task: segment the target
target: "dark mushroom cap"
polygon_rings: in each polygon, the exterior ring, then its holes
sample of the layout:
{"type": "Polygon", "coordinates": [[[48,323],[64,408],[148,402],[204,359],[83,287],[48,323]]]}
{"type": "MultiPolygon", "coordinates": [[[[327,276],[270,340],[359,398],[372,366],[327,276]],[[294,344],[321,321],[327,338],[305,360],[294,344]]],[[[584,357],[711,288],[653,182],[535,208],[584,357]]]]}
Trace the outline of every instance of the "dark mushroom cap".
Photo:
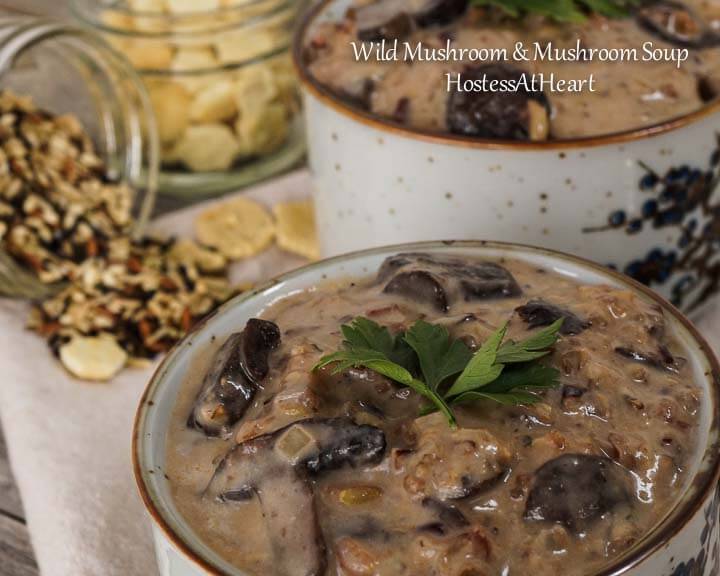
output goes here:
{"type": "Polygon", "coordinates": [[[443,26],[449,24],[461,16],[465,13],[469,4],[469,0],[423,0],[419,6],[413,11],[413,16],[418,25],[423,28],[433,26],[443,26]]]}
{"type": "Polygon", "coordinates": [[[571,311],[549,303],[542,300],[535,299],[528,302],[524,305],[516,308],[516,311],[523,320],[527,323],[529,328],[534,328],[548,326],[561,318],[565,318],[563,324],[560,330],[561,333],[567,335],[575,335],[580,333],[591,326],[590,322],[581,319],[571,311]]]}
{"type": "Polygon", "coordinates": [[[245,328],[242,332],[231,335],[214,356],[211,367],[204,380],[203,386],[189,417],[188,424],[202,430],[209,436],[217,436],[228,432],[230,428],[242,418],[250,404],[258,388],[259,383],[266,377],[269,370],[269,355],[280,345],[280,331],[277,325],[268,321],[253,318],[248,321],[245,328]]]}
{"type": "Polygon", "coordinates": [[[390,294],[397,294],[413,300],[427,304],[439,312],[447,312],[449,307],[447,295],[438,278],[428,271],[420,270],[402,272],[395,276],[385,287],[384,292],[390,294]]]}
{"type": "Polygon", "coordinates": [[[626,359],[658,369],[670,372],[677,372],[678,368],[677,361],[667,348],[663,346],[659,347],[657,352],[649,352],[639,351],[629,347],[623,346],[619,346],[614,349],[616,354],[626,359]]]}
{"type": "Polygon", "coordinates": [[[512,274],[505,268],[495,262],[468,262],[448,256],[438,256],[420,253],[408,253],[395,255],[385,260],[378,273],[378,282],[387,282],[384,291],[391,294],[397,294],[414,301],[428,305],[438,311],[447,312],[455,299],[459,298],[468,301],[515,297],[519,296],[522,292],[512,274]]]}
{"type": "MultiPolygon", "coordinates": [[[[530,116],[529,103],[533,100],[548,108],[547,100],[543,93],[530,92],[522,89],[511,91],[470,90],[470,91],[456,89],[450,92],[447,106],[446,119],[448,129],[453,133],[466,136],[495,139],[528,140],[530,136],[530,116]]],[[[506,64],[488,64],[466,68],[461,75],[462,81],[511,82],[520,82],[525,71],[506,64]]]]}
{"type": "Polygon", "coordinates": [[[674,45],[689,48],[704,48],[720,45],[720,35],[706,25],[701,16],[682,2],[671,0],[663,0],[650,3],[638,9],[636,16],[639,25],[652,34],[674,45]]]}
{"type": "Polygon", "coordinates": [[[563,525],[575,534],[581,533],[601,517],[622,504],[630,504],[632,500],[632,478],[629,472],[608,458],[584,454],[566,454],[547,462],[536,471],[532,487],[526,503],[525,520],[558,523],[563,525]]]}

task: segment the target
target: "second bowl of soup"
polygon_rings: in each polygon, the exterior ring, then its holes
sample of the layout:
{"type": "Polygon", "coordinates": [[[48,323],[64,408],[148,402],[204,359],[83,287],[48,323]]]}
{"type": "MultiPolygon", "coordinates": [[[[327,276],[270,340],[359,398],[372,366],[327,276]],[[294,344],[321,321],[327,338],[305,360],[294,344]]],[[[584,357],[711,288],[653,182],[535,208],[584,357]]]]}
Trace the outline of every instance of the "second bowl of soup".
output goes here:
{"type": "Polygon", "coordinates": [[[653,3],[617,19],[590,14],[580,23],[561,23],[532,17],[515,21],[461,1],[416,2],[327,0],[313,8],[295,38],[294,54],[303,85],[321,245],[325,255],[394,242],[428,239],[489,237],[535,244],[574,253],[614,267],[655,288],[685,310],[695,310],[717,291],[720,281],[718,257],[720,199],[718,192],[720,109],[716,96],[720,78],[720,12],[715,4],[701,0],[653,3]],[[518,41],[530,51],[528,63],[512,60],[518,41]],[[570,81],[592,79],[595,84],[578,86],[579,92],[569,91],[570,81]],[[661,61],[644,61],[647,50],[663,55],[661,61]],[[481,86],[477,91],[462,90],[456,80],[481,86]],[[358,53],[369,49],[367,62],[358,53]]]}

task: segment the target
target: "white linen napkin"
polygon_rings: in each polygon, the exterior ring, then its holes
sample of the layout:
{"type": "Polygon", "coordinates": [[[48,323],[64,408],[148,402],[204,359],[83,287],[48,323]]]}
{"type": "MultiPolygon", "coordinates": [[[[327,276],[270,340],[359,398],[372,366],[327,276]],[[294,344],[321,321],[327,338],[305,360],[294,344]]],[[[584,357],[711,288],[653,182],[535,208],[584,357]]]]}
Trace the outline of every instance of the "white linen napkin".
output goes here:
{"type": "MultiPolygon", "coordinates": [[[[41,572],[45,576],[148,576],[156,573],[148,516],[144,512],[133,481],[131,461],[131,429],[137,402],[153,370],[127,370],[110,383],[100,384],[83,383],[70,377],[51,356],[43,340],[25,329],[28,308],[26,304],[0,300],[0,416],[8,446],[9,455],[25,508],[30,533],[41,572]]],[[[303,261],[274,248],[254,259],[237,265],[232,274],[235,281],[259,281],[300,265],[303,261]]],[[[282,200],[307,196],[310,187],[308,175],[304,170],[276,180],[243,193],[269,205],[282,200]]],[[[194,216],[209,205],[204,203],[161,219],[156,228],[180,236],[191,236],[194,216]]],[[[717,309],[705,315],[703,327],[717,349],[720,344],[720,326],[717,309]]]]}
{"type": "MultiPolygon", "coordinates": [[[[128,369],[110,383],[84,383],[70,377],[50,354],[44,341],[25,328],[28,304],[0,299],[0,417],[8,447],[9,456],[25,509],[28,525],[41,573],[46,576],[148,576],[156,573],[149,522],[135,488],[131,463],[131,429],[137,403],[153,369],[128,369]]],[[[302,264],[304,260],[289,255],[274,247],[256,258],[236,265],[231,273],[234,281],[261,281],[302,264]]],[[[310,186],[307,172],[301,170],[242,193],[270,206],[279,201],[308,196],[310,186]]],[[[213,202],[206,202],[162,218],[155,224],[157,229],[179,236],[192,236],[194,216],[213,202]]]]}

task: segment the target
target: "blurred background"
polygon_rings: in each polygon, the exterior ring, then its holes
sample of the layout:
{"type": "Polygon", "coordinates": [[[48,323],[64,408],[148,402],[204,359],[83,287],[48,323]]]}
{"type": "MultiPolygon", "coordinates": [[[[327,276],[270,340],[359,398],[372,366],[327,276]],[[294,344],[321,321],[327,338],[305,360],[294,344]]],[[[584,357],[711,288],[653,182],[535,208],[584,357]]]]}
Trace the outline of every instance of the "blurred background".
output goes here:
{"type": "Polygon", "coordinates": [[[57,17],[68,16],[69,14],[68,2],[63,1],[45,0],[7,0],[0,3],[0,8],[7,11],[21,11],[57,17]]]}

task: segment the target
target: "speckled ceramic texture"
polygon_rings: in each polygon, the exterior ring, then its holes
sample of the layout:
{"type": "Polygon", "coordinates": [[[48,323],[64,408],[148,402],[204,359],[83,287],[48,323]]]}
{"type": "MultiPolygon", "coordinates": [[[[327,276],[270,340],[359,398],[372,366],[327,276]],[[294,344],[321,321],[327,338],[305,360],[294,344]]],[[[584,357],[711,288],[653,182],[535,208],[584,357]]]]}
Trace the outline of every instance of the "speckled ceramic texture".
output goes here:
{"type": "Polygon", "coordinates": [[[664,308],[669,330],[687,347],[689,364],[704,390],[706,399],[700,417],[700,445],[706,449],[694,464],[690,476],[695,479],[680,497],[680,501],[660,526],[613,566],[595,576],[718,576],[718,496],[717,491],[719,450],[718,365],[708,346],[690,323],[668,304],[640,285],[605,268],[573,257],[527,247],[476,242],[458,242],[451,245],[443,243],[424,243],[376,249],[324,261],[286,275],[248,294],[233,299],[178,344],[165,359],[145,391],[136,417],[133,447],[133,462],[139,490],[152,519],[159,568],[162,576],[199,576],[203,574],[244,576],[241,571],[228,565],[203,543],[185,522],[171,499],[169,481],[164,472],[166,434],[178,391],[192,365],[216,341],[220,342],[278,299],[325,281],[373,274],[386,257],[400,252],[417,251],[491,258],[517,258],[590,284],[608,284],[634,290],[643,298],[651,300],[664,308]]]}
{"type": "Polygon", "coordinates": [[[326,0],[310,18],[296,40],[296,61],[303,77],[310,162],[314,178],[317,216],[322,252],[326,256],[388,243],[440,239],[489,239],[533,244],[570,252],[614,267],[641,280],[687,311],[697,308],[720,289],[720,194],[717,190],[720,106],[713,113],[697,114],[695,120],[657,127],[621,137],[548,144],[475,143],[456,137],[431,136],[399,127],[349,108],[311,80],[303,66],[300,45],[317,21],[338,19],[349,2],[326,0]]]}

